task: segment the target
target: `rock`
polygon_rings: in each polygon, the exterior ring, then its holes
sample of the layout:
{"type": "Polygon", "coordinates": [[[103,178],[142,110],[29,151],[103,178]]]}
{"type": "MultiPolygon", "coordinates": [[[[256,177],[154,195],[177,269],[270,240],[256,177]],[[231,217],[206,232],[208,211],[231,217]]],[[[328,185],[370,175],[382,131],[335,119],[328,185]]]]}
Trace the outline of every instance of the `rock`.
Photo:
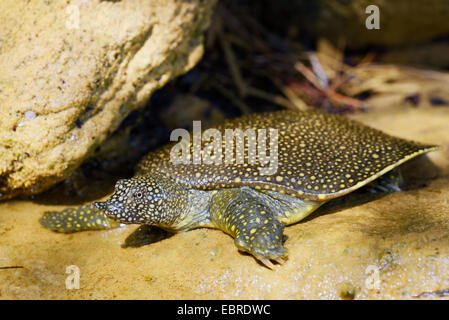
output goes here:
{"type": "Polygon", "coordinates": [[[20,194],[32,194],[37,193],[64,179],[110,135],[130,112],[147,101],[152,92],[162,86],[168,81],[192,68],[203,54],[203,33],[209,22],[214,0],[203,1],[199,0],[185,1],[176,0],[158,1],[139,0],[119,1],[71,1],[69,5],[60,1],[37,1],[19,2],[11,0],[0,1],[0,194],[4,200],[20,194]]]}
{"type": "Polygon", "coordinates": [[[446,36],[449,32],[449,23],[447,17],[449,13],[449,2],[440,0],[423,1],[419,0],[397,1],[371,0],[343,0],[335,1],[319,0],[315,1],[303,0],[290,0],[270,1],[257,1],[263,8],[263,12],[269,21],[282,30],[295,28],[301,32],[305,30],[314,37],[323,37],[329,39],[335,44],[344,44],[344,48],[361,48],[369,45],[396,46],[408,44],[418,44],[442,36],[446,36]],[[380,18],[380,29],[368,30],[365,26],[365,22],[372,12],[366,13],[366,8],[371,5],[375,5],[379,8],[380,18]],[[284,19],[268,19],[273,16],[284,19]]]}
{"type": "Polygon", "coordinates": [[[191,94],[177,95],[161,116],[161,119],[166,126],[172,130],[178,128],[185,128],[188,130],[192,130],[193,126],[193,121],[201,119],[201,124],[203,128],[211,127],[223,121],[225,115],[215,106],[208,101],[197,97],[191,94]]]}

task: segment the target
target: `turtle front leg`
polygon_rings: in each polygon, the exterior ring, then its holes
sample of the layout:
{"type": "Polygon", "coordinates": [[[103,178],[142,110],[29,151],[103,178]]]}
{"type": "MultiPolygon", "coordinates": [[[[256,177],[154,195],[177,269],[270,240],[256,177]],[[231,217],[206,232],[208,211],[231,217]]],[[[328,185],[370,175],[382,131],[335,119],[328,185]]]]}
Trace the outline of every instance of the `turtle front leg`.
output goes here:
{"type": "Polygon", "coordinates": [[[279,221],[273,211],[255,192],[247,188],[239,189],[226,189],[218,191],[212,199],[211,206],[211,218],[213,225],[234,237],[235,244],[240,251],[248,252],[270,269],[274,268],[272,260],[282,264],[287,257],[287,251],[283,246],[283,236],[284,224],[279,221]]]}
{"type": "Polygon", "coordinates": [[[90,204],[76,208],[71,208],[58,212],[45,212],[39,221],[41,225],[54,231],[68,233],[89,230],[99,230],[111,228],[118,225],[118,223],[108,218],[103,211],[100,210],[90,204]]]}
{"type": "Polygon", "coordinates": [[[237,248],[241,251],[250,253],[258,260],[271,269],[275,268],[271,261],[274,260],[280,264],[284,263],[287,256],[287,252],[282,243],[284,225],[276,220],[274,220],[263,225],[254,223],[249,224],[249,229],[241,226],[237,230],[237,234],[234,241],[237,248]]]}

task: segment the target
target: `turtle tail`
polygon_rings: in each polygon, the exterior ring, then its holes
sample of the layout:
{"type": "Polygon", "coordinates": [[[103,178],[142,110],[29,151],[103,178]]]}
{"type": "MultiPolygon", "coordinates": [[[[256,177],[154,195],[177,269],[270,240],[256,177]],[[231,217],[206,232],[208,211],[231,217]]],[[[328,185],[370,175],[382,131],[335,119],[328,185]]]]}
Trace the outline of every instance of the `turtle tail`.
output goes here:
{"type": "Polygon", "coordinates": [[[108,218],[103,211],[100,210],[90,204],[75,208],[71,208],[56,212],[45,212],[39,221],[41,225],[54,231],[68,233],[89,230],[98,230],[111,228],[120,224],[108,218]]]}

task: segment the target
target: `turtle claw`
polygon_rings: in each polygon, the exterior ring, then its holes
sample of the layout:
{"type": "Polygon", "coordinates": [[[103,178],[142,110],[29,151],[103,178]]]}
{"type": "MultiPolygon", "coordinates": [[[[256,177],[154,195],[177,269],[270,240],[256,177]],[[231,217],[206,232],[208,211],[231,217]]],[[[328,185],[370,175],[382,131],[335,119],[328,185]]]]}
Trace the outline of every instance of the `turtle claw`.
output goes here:
{"type": "Polygon", "coordinates": [[[265,258],[260,258],[256,257],[263,265],[272,270],[274,270],[275,266],[271,261],[272,260],[276,262],[280,265],[282,265],[284,264],[286,260],[285,260],[281,257],[269,258],[271,259],[265,258]]]}
{"type": "Polygon", "coordinates": [[[272,270],[274,270],[274,266],[275,267],[273,263],[268,259],[264,258],[263,258],[259,260],[263,265],[272,270]]]}
{"type": "Polygon", "coordinates": [[[277,257],[272,260],[276,261],[278,264],[282,265],[286,262],[285,261],[282,257],[277,257]]]}
{"type": "Polygon", "coordinates": [[[281,241],[282,237],[283,225],[279,223],[278,228],[269,228],[264,226],[252,233],[252,236],[246,236],[244,235],[236,238],[235,243],[239,250],[250,253],[266,267],[273,270],[274,268],[273,260],[279,264],[283,264],[287,255],[287,251],[283,246],[281,241]]]}

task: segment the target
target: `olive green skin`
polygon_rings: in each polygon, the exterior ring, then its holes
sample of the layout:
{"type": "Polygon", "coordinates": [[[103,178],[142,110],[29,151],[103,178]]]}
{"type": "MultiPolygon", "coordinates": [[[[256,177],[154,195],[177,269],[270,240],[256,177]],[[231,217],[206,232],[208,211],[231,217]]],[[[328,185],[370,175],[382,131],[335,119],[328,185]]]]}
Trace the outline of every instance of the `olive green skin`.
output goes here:
{"type": "MultiPolygon", "coordinates": [[[[134,178],[118,181],[114,193],[108,200],[76,209],[69,209],[59,213],[46,213],[41,219],[41,224],[53,230],[66,232],[111,227],[115,223],[133,223],[153,225],[175,232],[189,230],[200,227],[210,227],[220,229],[233,237],[239,250],[247,251],[269,268],[273,267],[272,260],[282,264],[287,256],[282,237],[284,226],[298,222],[327,201],[354,191],[393,170],[403,163],[419,155],[438,149],[437,146],[425,145],[391,136],[346,118],[317,111],[285,111],[254,114],[227,121],[216,128],[222,132],[226,129],[240,129],[244,131],[249,128],[265,129],[274,128],[278,130],[278,167],[275,175],[265,176],[259,174],[260,163],[250,164],[246,153],[244,163],[212,164],[175,164],[170,161],[170,154],[173,144],[169,144],[149,154],[138,164],[134,178]]],[[[381,182],[390,189],[397,189],[395,181],[386,179],[381,182]]],[[[203,141],[202,148],[209,142],[203,141]]]]}

